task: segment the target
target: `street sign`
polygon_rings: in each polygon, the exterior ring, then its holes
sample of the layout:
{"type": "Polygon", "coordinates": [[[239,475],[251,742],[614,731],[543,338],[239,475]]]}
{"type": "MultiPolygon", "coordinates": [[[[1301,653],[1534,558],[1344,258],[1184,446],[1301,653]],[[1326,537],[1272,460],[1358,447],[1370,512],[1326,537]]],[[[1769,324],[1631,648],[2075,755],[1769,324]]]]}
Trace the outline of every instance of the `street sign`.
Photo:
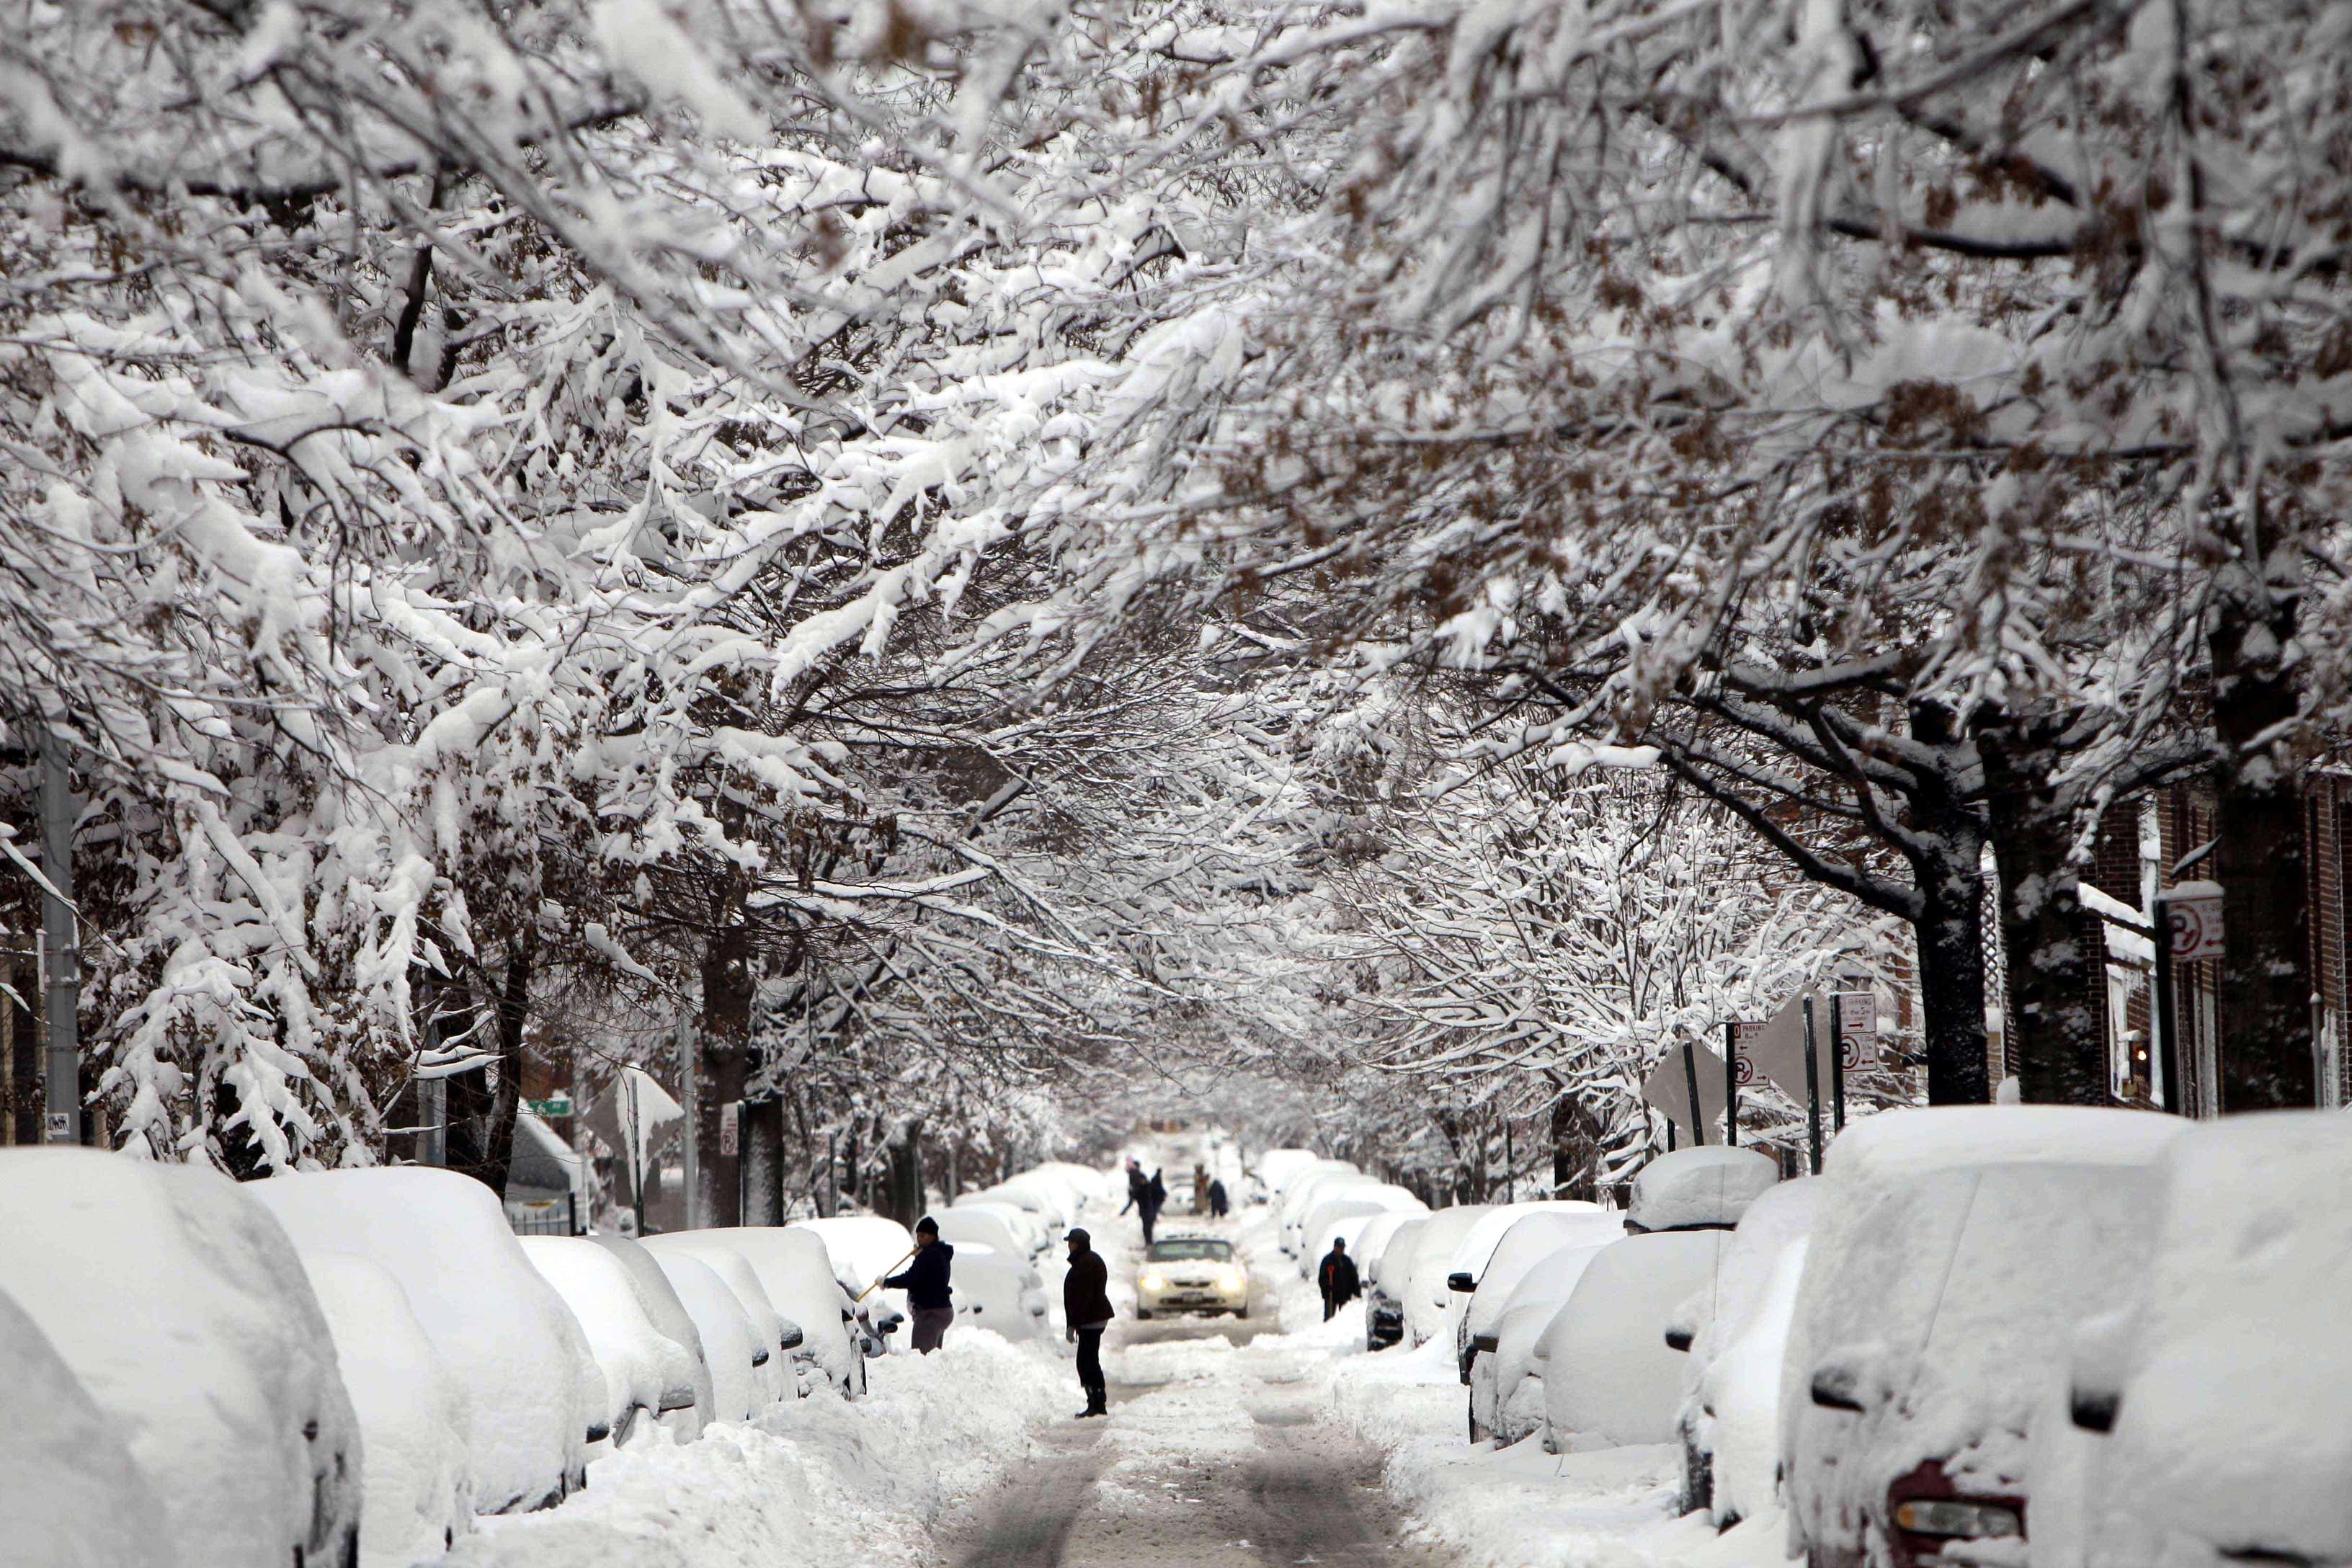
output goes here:
{"type": "Polygon", "coordinates": [[[1850,1072],[1875,1066],[1879,1056],[1876,1017],[1876,996],[1871,992],[1842,992],[1837,996],[1840,1028],[1840,1059],[1843,1070],[1850,1072]]]}
{"type": "MultiPolygon", "coordinates": [[[[1801,1106],[1808,1102],[1803,1005],[1805,994],[1794,995],[1766,1023],[1745,1026],[1752,1032],[1737,1041],[1742,1054],[1738,1076],[1743,1088],[1769,1081],[1801,1106]]],[[[1826,1013],[1817,1019],[1817,1029],[1826,1030],[1826,1013]]]]}
{"type": "Polygon", "coordinates": [[[1743,1089],[1753,1088],[1759,1080],[1759,1073],[1751,1055],[1755,1043],[1762,1037],[1769,1024],[1759,1021],[1742,1021],[1731,1025],[1734,1056],[1732,1070],[1738,1085],[1743,1089]]]}
{"type": "MultiPolygon", "coordinates": [[[[1711,1128],[1722,1118],[1726,1106],[1726,1075],[1724,1058],[1706,1044],[1690,1045],[1690,1060],[1686,1063],[1684,1045],[1670,1045],[1643,1082],[1643,1100],[1669,1116],[1686,1131],[1711,1128]],[[1699,1097],[1697,1120],[1693,1118],[1690,1103],[1690,1084],[1695,1068],[1699,1097]]],[[[1696,1144],[1703,1140],[1695,1134],[1691,1141],[1696,1144]]]]}
{"type": "Polygon", "coordinates": [[[45,1142],[52,1144],[78,1142],[75,1122],[76,1118],[72,1112],[45,1112],[44,1130],[45,1142]]]}
{"type": "Polygon", "coordinates": [[[719,1108],[719,1152],[723,1156],[733,1156],[738,1153],[740,1145],[740,1100],[723,1103],[719,1108]]]}
{"type": "Polygon", "coordinates": [[[2170,939],[2170,957],[2179,963],[2222,957],[2224,932],[2221,889],[2213,882],[2183,883],[2163,893],[2161,900],[2170,939]]]}
{"type": "Polygon", "coordinates": [[[528,1109],[535,1115],[544,1119],[572,1116],[575,1111],[571,1095],[566,1093],[526,1101],[528,1109]]]}

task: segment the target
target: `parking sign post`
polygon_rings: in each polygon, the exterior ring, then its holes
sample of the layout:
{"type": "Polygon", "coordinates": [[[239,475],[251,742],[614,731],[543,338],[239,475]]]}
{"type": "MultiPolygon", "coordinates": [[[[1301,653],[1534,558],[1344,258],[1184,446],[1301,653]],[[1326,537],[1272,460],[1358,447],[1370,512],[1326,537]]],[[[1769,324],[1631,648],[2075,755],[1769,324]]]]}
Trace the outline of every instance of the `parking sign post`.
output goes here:
{"type": "Polygon", "coordinates": [[[1807,1091],[1811,1173],[1819,1175],[1822,1168],[1820,1092],[1814,998],[1810,992],[1801,996],[1805,1070],[1807,1091]]]}
{"type": "Polygon", "coordinates": [[[1737,1039],[1738,1027],[1737,1022],[1727,1022],[1725,1026],[1726,1106],[1725,1135],[1727,1146],[1736,1147],[1738,1143],[1737,1121],[1738,1096],[1738,1054],[1737,1039]]]}

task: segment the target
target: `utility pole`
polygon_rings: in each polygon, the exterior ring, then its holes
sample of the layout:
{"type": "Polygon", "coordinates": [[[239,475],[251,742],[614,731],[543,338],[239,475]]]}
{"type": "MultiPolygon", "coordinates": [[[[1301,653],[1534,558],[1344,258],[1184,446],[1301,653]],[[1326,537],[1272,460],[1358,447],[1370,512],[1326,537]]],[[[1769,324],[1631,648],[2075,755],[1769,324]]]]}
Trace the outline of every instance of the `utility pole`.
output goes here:
{"type": "Polygon", "coordinates": [[[75,809],[69,788],[68,759],[64,741],[45,726],[41,744],[42,873],[48,885],[43,891],[44,1006],[46,1046],[44,1142],[68,1145],[81,1142],[78,1015],[79,983],[79,948],[73,889],[71,856],[75,809]]]}

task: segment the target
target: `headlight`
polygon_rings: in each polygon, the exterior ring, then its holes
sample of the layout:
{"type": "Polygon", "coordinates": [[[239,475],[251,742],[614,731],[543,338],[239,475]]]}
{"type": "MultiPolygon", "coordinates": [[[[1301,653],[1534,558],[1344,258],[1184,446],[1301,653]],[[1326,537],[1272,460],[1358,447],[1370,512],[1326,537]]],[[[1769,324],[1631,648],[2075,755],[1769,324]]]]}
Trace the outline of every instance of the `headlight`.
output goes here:
{"type": "Polygon", "coordinates": [[[1164,1288],[1165,1280],[1163,1274],[1156,1269],[1145,1269],[1139,1277],[1139,1285],[1143,1289],[1156,1291],[1164,1288]]]}
{"type": "Polygon", "coordinates": [[[1909,1500],[1896,1505],[1893,1511],[1894,1523],[1902,1530],[1919,1534],[1955,1538],[2010,1538],[2021,1534],[2019,1510],[2004,1505],[1953,1500],[1909,1500]]]}
{"type": "Polygon", "coordinates": [[[1221,1282],[1225,1289],[1235,1290],[1244,1288],[1247,1278],[1238,1267],[1227,1266],[1221,1270],[1221,1282]]]}

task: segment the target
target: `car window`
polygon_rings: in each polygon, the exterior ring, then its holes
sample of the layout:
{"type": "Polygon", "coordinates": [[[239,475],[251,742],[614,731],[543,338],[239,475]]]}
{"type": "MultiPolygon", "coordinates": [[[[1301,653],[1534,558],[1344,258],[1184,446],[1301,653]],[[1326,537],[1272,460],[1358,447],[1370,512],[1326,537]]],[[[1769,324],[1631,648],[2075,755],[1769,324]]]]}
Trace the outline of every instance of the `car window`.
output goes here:
{"type": "Polygon", "coordinates": [[[1150,1261],[1210,1260],[1223,1262],[1232,1259],[1231,1243],[1212,1239],[1177,1238],[1153,1243],[1147,1255],[1150,1261]]]}

